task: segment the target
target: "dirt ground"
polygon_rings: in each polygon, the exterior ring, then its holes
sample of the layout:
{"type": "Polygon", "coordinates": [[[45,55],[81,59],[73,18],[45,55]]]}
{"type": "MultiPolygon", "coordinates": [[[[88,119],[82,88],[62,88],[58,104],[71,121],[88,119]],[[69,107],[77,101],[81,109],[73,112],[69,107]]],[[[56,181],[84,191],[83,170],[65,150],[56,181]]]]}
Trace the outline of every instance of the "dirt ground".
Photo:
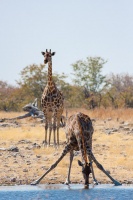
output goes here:
{"type": "MultiPolygon", "coordinates": [[[[61,144],[59,148],[55,148],[51,145],[50,147],[45,147],[41,144],[44,138],[44,125],[32,119],[28,120],[16,121],[11,122],[10,126],[1,124],[0,129],[0,185],[12,185],[29,184],[33,181],[39,178],[57,159],[61,153],[64,147],[65,143],[65,134],[63,128],[60,129],[60,142],[61,144]]],[[[116,117],[112,118],[107,118],[105,115],[104,119],[99,119],[98,117],[92,118],[93,122],[94,129],[93,140],[93,152],[96,158],[111,175],[115,179],[122,183],[126,183],[130,184],[133,183],[133,124],[131,118],[124,120],[116,117]]],[[[60,183],[64,183],[66,179],[69,163],[69,153],[58,165],[55,169],[48,174],[41,182],[46,184],[53,183],[53,184],[60,183]]],[[[78,160],[81,160],[80,152],[75,152],[75,155],[72,167],[71,176],[71,183],[84,183],[80,166],[78,166],[78,160]]],[[[94,169],[95,175],[99,183],[112,183],[110,179],[98,169],[94,163],[94,169]]],[[[90,176],[90,183],[93,182],[91,174],[90,176]]]]}

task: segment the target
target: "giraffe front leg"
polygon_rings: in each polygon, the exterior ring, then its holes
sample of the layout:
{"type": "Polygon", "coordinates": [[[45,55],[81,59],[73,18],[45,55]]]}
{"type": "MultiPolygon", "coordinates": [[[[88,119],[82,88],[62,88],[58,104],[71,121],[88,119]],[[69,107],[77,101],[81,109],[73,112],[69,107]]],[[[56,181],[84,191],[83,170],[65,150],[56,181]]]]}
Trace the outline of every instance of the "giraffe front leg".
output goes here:
{"type": "Polygon", "coordinates": [[[103,167],[96,159],[93,154],[91,150],[87,150],[87,152],[88,154],[95,163],[98,168],[105,174],[109,177],[114,184],[115,186],[119,186],[122,185],[122,184],[115,180],[103,167]]]}
{"type": "Polygon", "coordinates": [[[48,125],[46,121],[45,126],[45,139],[42,144],[45,146],[46,144],[47,146],[47,135],[48,125]]]}
{"type": "Polygon", "coordinates": [[[57,145],[59,148],[59,132],[60,124],[60,120],[58,118],[57,125],[57,145]]]}
{"type": "Polygon", "coordinates": [[[57,166],[57,162],[55,162],[42,176],[38,179],[32,182],[31,185],[35,185],[39,184],[40,181],[51,171],[57,166]]]}
{"type": "Polygon", "coordinates": [[[31,183],[31,185],[35,185],[39,184],[39,183],[48,173],[54,169],[63,158],[68,152],[70,152],[72,147],[71,144],[67,144],[69,145],[66,145],[62,153],[56,162],[52,165],[51,166],[40,178],[31,183]]]}
{"type": "Polygon", "coordinates": [[[56,147],[56,119],[54,117],[53,126],[53,137],[54,143],[54,147],[56,147]]]}
{"type": "Polygon", "coordinates": [[[73,158],[74,156],[73,151],[70,151],[70,161],[68,173],[67,178],[65,182],[66,185],[69,185],[71,183],[70,178],[71,169],[72,165],[73,158]]]}
{"type": "Polygon", "coordinates": [[[49,133],[48,146],[50,146],[51,139],[52,125],[52,112],[48,112],[47,117],[47,121],[49,129],[49,133]]]}
{"type": "Polygon", "coordinates": [[[51,137],[52,127],[52,123],[50,123],[49,126],[49,137],[48,146],[50,146],[51,137]]]}

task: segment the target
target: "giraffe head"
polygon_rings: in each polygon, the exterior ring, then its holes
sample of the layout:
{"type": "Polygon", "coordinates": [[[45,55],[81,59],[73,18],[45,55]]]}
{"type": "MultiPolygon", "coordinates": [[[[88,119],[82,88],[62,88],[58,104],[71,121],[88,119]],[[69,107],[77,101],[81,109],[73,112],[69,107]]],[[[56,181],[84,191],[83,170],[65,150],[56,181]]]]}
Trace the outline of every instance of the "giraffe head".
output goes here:
{"type": "Polygon", "coordinates": [[[85,181],[85,188],[88,188],[89,182],[89,175],[91,172],[91,163],[88,164],[88,163],[83,164],[82,162],[78,160],[79,167],[80,165],[82,167],[82,171],[83,177],[85,181]]]}
{"type": "Polygon", "coordinates": [[[46,64],[50,61],[52,60],[52,56],[56,55],[55,54],[55,52],[51,52],[51,48],[48,53],[47,49],[46,48],[46,52],[41,52],[44,57],[44,64],[46,64]]]}

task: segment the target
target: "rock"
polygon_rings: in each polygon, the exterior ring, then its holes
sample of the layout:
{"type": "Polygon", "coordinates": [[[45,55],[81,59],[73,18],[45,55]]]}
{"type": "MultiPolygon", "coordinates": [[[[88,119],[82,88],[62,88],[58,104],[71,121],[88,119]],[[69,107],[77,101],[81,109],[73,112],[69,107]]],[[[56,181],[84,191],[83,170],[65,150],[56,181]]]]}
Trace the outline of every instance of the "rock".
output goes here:
{"type": "Polygon", "coordinates": [[[110,134],[112,133],[112,130],[110,129],[106,130],[105,129],[105,133],[109,135],[110,134]]]}
{"type": "Polygon", "coordinates": [[[12,179],[11,177],[11,182],[16,182],[16,178],[14,176],[12,179]]]}
{"type": "Polygon", "coordinates": [[[105,133],[108,134],[110,134],[114,132],[116,132],[120,129],[115,128],[107,129],[109,128],[105,129],[105,133]]]}
{"type": "Polygon", "coordinates": [[[27,169],[23,169],[23,172],[28,172],[28,170],[27,169]]]}
{"type": "Polygon", "coordinates": [[[0,124],[1,127],[8,127],[12,126],[8,123],[4,123],[0,124]]]}
{"type": "Polygon", "coordinates": [[[60,153],[56,152],[52,155],[55,156],[60,155],[58,154],[60,153]]]}
{"type": "Polygon", "coordinates": [[[0,151],[6,151],[8,149],[4,148],[0,148],[0,151]]]}
{"type": "Polygon", "coordinates": [[[27,150],[32,150],[34,148],[31,146],[29,146],[24,148],[27,150]]]}
{"type": "Polygon", "coordinates": [[[39,168],[47,171],[49,168],[45,166],[41,166],[43,167],[39,168]]]}
{"type": "Polygon", "coordinates": [[[129,127],[125,127],[123,128],[125,131],[129,131],[131,129],[129,127]]]}
{"type": "Polygon", "coordinates": [[[33,143],[31,141],[27,140],[21,140],[17,142],[19,143],[17,144],[24,144],[33,143]]]}
{"type": "Polygon", "coordinates": [[[124,126],[128,126],[129,124],[130,123],[126,122],[125,121],[124,126]]]}
{"type": "Polygon", "coordinates": [[[120,125],[119,128],[122,129],[125,127],[122,125],[120,125]]]}
{"type": "Polygon", "coordinates": [[[41,148],[41,146],[39,144],[35,143],[32,145],[32,148],[41,148]]]}
{"type": "Polygon", "coordinates": [[[14,154],[14,151],[11,155],[15,158],[17,157],[18,153],[19,152],[15,152],[14,154]]]}
{"type": "Polygon", "coordinates": [[[58,178],[56,177],[52,177],[47,179],[51,180],[56,180],[58,178]]]}
{"type": "Polygon", "coordinates": [[[31,165],[31,162],[29,161],[27,161],[27,165],[31,165]]]}
{"type": "Polygon", "coordinates": [[[127,131],[126,134],[132,134],[132,131],[127,131]]]}
{"type": "Polygon", "coordinates": [[[120,124],[124,124],[126,122],[123,121],[121,122],[120,123],[120,124]]]}
{"type": "Polygon", "coordinates": [[[41,156],[40,155],[36,155],[37,158],[41,158],[41,156]]]}
{"type": "Polygon", "coordinates": [[[117,132],[119,130],[115,128],[114,129],[113,127],[112,132],[117,132]]]}
{"type": "Polygon", "coordinates": [[[14,128],[19,127],[21,126],[15,123],[2,123],[1,122],[0,127],[16,127],[14,128]]]}
{"type": "Polygon", "coordinates": [[[13,146],[7,149],[9,151],[15,152],[19,152],[19,151],[18,147],[13,146]]]}
{"type": "Polygon", "coordinates": [[[108,118],[107,121],[111,121],[112,119],[113,118],[108,118]]]}
{"type": "Polygon", "coordinates": [[[6,164],[4,166],[5,168],[8,167],[6,168],[10,167],[6,164]]]}
{"type": "Polygon", "coordinates": [[[46,157],[42,160],[47,161],[48,161],[48,158],[46,157]]]}

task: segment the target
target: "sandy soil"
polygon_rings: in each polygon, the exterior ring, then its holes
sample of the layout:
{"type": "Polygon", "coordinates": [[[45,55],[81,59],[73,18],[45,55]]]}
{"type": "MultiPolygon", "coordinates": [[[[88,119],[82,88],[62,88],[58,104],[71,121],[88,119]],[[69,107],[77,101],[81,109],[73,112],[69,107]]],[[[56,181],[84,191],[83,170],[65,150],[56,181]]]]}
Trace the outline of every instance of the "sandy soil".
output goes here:
{"type": "MultiPolygon", "coordinates": [[[[65,134],[63,129],[60,130],[60,147],[56,150],[52,145],[49,147],[43,147],[42,143],[44,136],[44,129],[43,125],[34,121],[29,121],[25,123],[25,121],[19,121],[18,126],[14,127],[0,127],[0,185],[12,185],[29,184],[33,181],[40,177],[57,159],[61,153],[65,144],[65,134]]],[[[122,121],[114,119],[108,118],[110,119],[103,120],[95,119],[93,123],[95,131],[93,137],[93,152],[98,161],[102,164],[105,169],[110,172],[111,176],[115,179],[122,183],[133,183],[133,124],[129,121],[122,121]]],[[[64,183],[66,179],[69,162],[69,155],[66,156],[53,171],[48,174],[40,183],[54,183],[52,184],[60,183],[64,183]]],[[[81,169],[77,163],[77,159],[81,160],[80,152],[75,153],[75,157],[73,163],[71,174],[71,183],[83,183],[84,181],[82,176],[81,169]]],[[[98,169],[94,163],[94,169],[97,180],[101,183],[112,183],[109,178],[98,169]]],[[[94,182],[91,175],[90,177],[90,183],[94,182]]]]}

